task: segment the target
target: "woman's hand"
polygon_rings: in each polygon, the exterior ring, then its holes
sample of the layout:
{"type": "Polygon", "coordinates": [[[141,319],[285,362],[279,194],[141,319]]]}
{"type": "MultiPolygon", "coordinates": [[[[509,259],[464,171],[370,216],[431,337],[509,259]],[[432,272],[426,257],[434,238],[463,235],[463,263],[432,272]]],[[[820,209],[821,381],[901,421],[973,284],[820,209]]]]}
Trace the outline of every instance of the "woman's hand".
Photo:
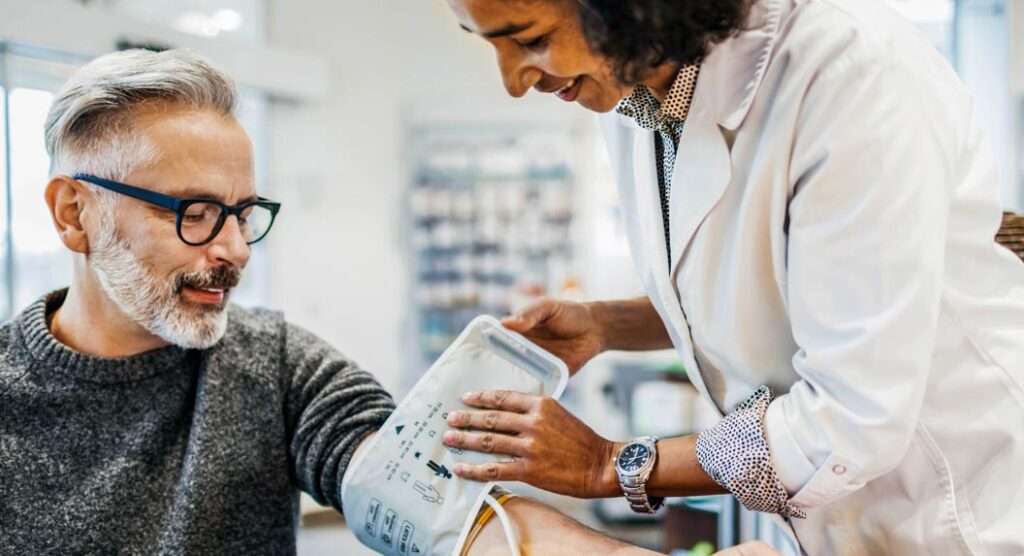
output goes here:
{"type": "Polygon", "coordinates": [[[458,430],[447,431],[444,437],[445,445],[459,449],[512,456],[513,462],[478,465],[457,464],[453,470],[461,477],[478,481],[520,481],[551,492],[582,498],[612,497],[620,494],[613,460],[618,451],[617,445],[601,437],[552,399],[507,391],[467,393],[463,398],[464,403],[476,409],[450,412],[447,423],[458,430]]]}
{"type": "Polygon", "coordinates": [[[603,331],[590,306],[586,304],[545,298],[535,302],[519,313],[503,320],[502,324],[508,329],[522,334],[530,340],[564,361],[568,367],[570,374],[574,374],[589,361],[606,349],[606,342],[603,331]]]}

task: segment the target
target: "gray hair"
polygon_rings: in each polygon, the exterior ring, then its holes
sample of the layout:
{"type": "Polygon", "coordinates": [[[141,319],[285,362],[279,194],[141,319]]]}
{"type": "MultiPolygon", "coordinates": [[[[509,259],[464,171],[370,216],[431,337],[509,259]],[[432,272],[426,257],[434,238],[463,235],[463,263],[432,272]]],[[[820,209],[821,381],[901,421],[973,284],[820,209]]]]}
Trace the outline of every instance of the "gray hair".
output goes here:
{"type": "Polygon", "coordinates": [[[167,102],[216,111],[225,115],[233,114],[237,94],[233,81],[200,56],[185,50],[170,50],[158,53],[144,50],[129,50],[101,56],[78,70],[58,92],[47,116],[45,127],[46,149],[51,158],[51,174],[82,172],[121,181],[136,168],[152,160],[158,154],[133,128],[132,110],[150,102],[167,102]]]}

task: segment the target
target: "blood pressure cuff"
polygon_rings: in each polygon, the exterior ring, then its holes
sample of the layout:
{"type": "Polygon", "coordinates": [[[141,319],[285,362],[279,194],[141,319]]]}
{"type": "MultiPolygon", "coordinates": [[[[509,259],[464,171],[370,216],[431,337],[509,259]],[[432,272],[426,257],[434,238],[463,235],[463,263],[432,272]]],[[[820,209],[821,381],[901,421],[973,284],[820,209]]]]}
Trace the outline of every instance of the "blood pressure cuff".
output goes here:
{"type": "Polygon", "coordinates": [[[519,335],[507,330],[492,317],[477,317],[411,390],[367,447],[359,451],[351,463],[342,486],[343,509],[349,526],[364,545],[384,555],[410,556],[454,554],[461,550],[474,520],[493,484],[474,482],[455,476],[452,471],[455,462],[474,464],[507,461],[504,456],[464,451],[445,446],[441,440],[447,426],[448,411],[467,408],[460,400],[464,393],[474,391],[508,390],[557,398],[564,392],[569,373],[564,363],[519,335]]]}

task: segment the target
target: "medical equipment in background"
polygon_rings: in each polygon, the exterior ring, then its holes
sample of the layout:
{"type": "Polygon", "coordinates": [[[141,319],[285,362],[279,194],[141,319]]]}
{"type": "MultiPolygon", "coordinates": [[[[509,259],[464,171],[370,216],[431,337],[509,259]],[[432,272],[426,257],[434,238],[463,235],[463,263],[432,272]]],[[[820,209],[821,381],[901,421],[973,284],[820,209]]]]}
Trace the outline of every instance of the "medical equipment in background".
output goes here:
{"type": "Polygon", "coordinates": [[[508,460],[505,456],[472,452],[446,447],[442,442],[449,411],[467,408],[460,399],[465,392],[476,391],[509,390],[557,398],[564,392],[569,376],[568,369],[562,361],[531,343],[522,336],[507,330],[493,317],[482,316],[474,319],[458,338],[416,384],[366,448],[359,451],[349,467],[342,488],[342,498],[347,522],[361,543],[387,556],[458,555],[483,503],[491,505],[502,524],[512,553],[519,554],[517,537],[503,508],[489,495],[495,483],[481,483],[462,479],[452,472],[455,463],[481,464],[508,460]]]}
{"type": "Polygon", "coordinates": [[[532,295],[562,295],[578,286],[571,233],[576,216],[573,201],[574,182],[565,146],[573,144],[564,130],[527,126],[505,126],[461,123],[412,125],[407,133],[409,182],[403,233],[411,256],[413,276],[408,330],[419,340],[406,362],[405,385],[414,382],[422,368],[435,359],[477,314],[506,315],[532,295]]]}

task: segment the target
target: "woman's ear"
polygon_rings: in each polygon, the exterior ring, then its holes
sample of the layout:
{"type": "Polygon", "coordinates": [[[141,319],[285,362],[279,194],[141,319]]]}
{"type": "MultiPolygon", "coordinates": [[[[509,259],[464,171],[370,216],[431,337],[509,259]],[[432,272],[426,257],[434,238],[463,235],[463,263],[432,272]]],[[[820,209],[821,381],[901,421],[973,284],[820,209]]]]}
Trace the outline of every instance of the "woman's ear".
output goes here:
{"type": "Polygon", "coordinates": [[[63,244],[75,253],[88,254],[89,250],[88,234],[83,225],[83,215],[88,199],[93,198],[81,183],[67,176],[55,176],[49,182],[46,189],[45,197],[54,225],[63,244]]]}

